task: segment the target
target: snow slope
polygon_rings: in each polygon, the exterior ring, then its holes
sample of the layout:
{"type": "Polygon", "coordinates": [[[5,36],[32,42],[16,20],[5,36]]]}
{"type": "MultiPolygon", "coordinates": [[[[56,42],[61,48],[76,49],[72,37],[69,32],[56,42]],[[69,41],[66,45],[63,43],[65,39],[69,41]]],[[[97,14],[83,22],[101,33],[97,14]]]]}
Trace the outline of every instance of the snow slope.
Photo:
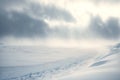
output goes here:
{"type": "MultiPolygon", "coordinates": [[[[0,69],[0,80],[120,80],[120,69],[119,71],[120,63],[119,65],[120,58],[119,60],[120,54],[120,44],[116,44],[118,45],[112,47],[108,53],[94,54],[96,53],[90,52],[84,52],[78,49],[56,49],[44,48],[40,49],[28,47],[27,48],[19,47],[20,48],[12,47],[10,50],[10,47],[2,47],[1,52],[3,53],[12,54],[9,52],[14,52],[14,49],[16,54],[16,51],[21,50],[16,55],[18,59],[17,59],[18,61],[15,63],[17,66],[1,66],[0,69]],[[22,57],[19,58],[18,55],[20,56],[21,56],[23,52],[24,52],[25,56],[28,61],[28,62],[32,60],[29,60],[25,55],[26,55],[25,53],[32,53],[28,56],[35,54],[37,54],[37,56],[41,56],[37,58],[39,59],[34,59],[36,60],[34,61],[39,60],[40,64],[28,65],[30,64],[25,65],[23,64],[21,65],[17,64],[16,63],[18,62],[19,64],[19,59],[22,57]],[[44,62],[40,59],[44,56],[45,60],[48,59],[47,61],[44,62]],[[38,55],[37,53],[41,53],[41,54],[38,55]],[[43,51],[44,53],[43,55],[42,53],[43,51]],[[60,54],[55,54],[58,53],[60,54]],[[46,58],[45,57],[49,56],[46,58]],[[68,55],[70,56],[67,56],[68,55]]],[[[0,54],[3,56],[4,56],[4,54],[0,54]]],[[[33,59],[34,60],[33,58],[32,56],[31,58],[33,59]]],[[[30,63],[34,63],[34,62],[33,60],[33,62],[30,63]]],[[[6,58],[5,56],[4,58],[6,58]]],[[[25,62],[26,64],[26,61],[25,62]]]]}

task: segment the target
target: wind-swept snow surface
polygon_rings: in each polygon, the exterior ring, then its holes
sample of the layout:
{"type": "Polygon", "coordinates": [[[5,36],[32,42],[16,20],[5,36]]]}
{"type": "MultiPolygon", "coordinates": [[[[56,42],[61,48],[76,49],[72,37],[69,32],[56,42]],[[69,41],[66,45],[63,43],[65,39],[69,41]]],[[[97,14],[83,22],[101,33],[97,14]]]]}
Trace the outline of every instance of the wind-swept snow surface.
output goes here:
{"type": "Polygon", "coordinates": [[[65,48],[49,48],[43,47],[45,48],[37,47],[20,47],[1,46],[0,51],[1,51],[0,55],[4,57],[0,60],[3,61],[4,62],[0,64],[4,65],[0,67],[0,80],[120,80],[120,69],[119,71],[120,63],[119,65],[120,59],[119,60],[120,54],[120,44],[119,44],[115,46],[114,46],[106,53],[97,54],[97,51],[83,51],[78,49],[70,48],[69,49],[65,48]],[[6,65],[8,61],[8,63],[14,63],[6,65]],[[6,58],[5,54],[9,55],[6,58]],[[30,63],[34,63],[32,65],[28,64],[30,63]],[[4,61],[2,60],[6,59],[6,61],[4,61]],[[23,62],[21,59],[22,56],[23,62]],[[12,61],[12,60],[16,60],[17,61],[12,61]],[[23,55],[24,53],[24,57],[23,55]]]}
{"type": "Polygon", "coordinates": [[[119,71],[120,65],[120,44],[115,44],[118,42],[120,43],[120,0],[0,0],[0,80],[120,80],[120,69],[119,71]]]}

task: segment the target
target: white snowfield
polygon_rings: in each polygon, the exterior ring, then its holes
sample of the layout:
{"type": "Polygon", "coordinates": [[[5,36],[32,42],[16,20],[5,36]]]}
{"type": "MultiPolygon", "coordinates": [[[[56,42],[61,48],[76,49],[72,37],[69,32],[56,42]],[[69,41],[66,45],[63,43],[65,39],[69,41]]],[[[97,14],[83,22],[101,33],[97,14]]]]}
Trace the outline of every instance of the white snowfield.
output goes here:
{"type": "Polygon", "coordinates": [[[17,47],[1,46],[0,49],[0,57],[1,55],[0,64],[2,64],[2,66],[0,68],[0,80],[120,80],[120,68],[119,70],[120,64],[120,44],[116,44],[118,45],[112,47],[109,52],[105,53],[97,54],[93,51],[84,51],[77,49],[64,49],[55,48],[57,49],[47,48],[29,47],[17,47]],[[40,63],[39,65],[37,64],[40,63]],[[7,53],[7,57],[6,55],[7,53]]]}

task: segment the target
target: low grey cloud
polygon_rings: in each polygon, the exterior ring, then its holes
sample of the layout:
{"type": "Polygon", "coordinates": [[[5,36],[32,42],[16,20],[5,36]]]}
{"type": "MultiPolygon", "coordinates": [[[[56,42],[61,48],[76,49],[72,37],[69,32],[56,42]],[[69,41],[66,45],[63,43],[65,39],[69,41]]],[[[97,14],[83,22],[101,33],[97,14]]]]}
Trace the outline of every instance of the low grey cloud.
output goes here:
{"type": "Polygon", "coordinates": [[[26,4],[28,2],[25,0],[10,0],[12,1],[6,0],[0,0],[0,9],[4,9],[5,7],[9,7],[15,5],[26,4]]]}
{"type": "Polygon", "coordinates": [[[24,37],[41,36],[39,37],[44,36],[45,36],[48,31],[47,31],[49,28],[47,24],[43,21],[42,20],[40,21],[33,19],[30,17],[24,14],[22,14],[15,12],[12,13],[12,17],[11,18],[8,16],[9,14],[3,12],[1,13],[0,14],[0,19],[1,17],[0,22],[0,37],[9,36],[24,37]]]}
{"type": "Polygon", "coordinates": [[[68,22],[73,20],[74,19],[71,14],[63,9],[55,7],[56,6],[48,5],[43,5],[35,3],[28,3],[27,0],[18,1],[14,0],[8,1],[10,0],[1,0],[0,3],[1,4],[0,7],[1,7],[0,10],[0,38],[8,36],[21,37],[36,37],[34,36],[41,37],[47,37],[52,30],[50,30],[49,26],[44,20],[44,19],[48,19],[50,20],[54,19],[68,21],[68,22]],[[15,4],[21,5],[25,4],[27,5],[23,8],[23,12],[19,12],[14,10],[8,11],[5,10],[6,6],[9,10],[9,7],[16,7],[13,5],[17,5],[15,4]],[[34,18],[30,15],[33,15],[39,18],[39,19],[34,18]]]}
{"type": "Polygon", "coordinates": [[[105,22],[103,22],[101,18],[98,16],[94,17],[91,19],[89,30],[92,32],[93,35],[102,37],[108,39],[116,39],[120,38],[120,28],[119,19],[117,18],[111,17],[105,22]]]}
{"type": "Polygon", "coordinates": [[[53,34],[56,36],[63,38],[71,38],[71,37],[75,39],[88,38],[94,38],[92,39],[97,38],[101,38],[111,40],[116,40],[120,39],[120,25],[119,20],[120,22],[119,18],[111,17],[107,19],[109,20],[105,21],[102,21],[101,17],[99,16],[92,16],[90,22],[90,24],[89,24],[87,29],[85,30],[81,30],[80,26],[79,28],[75,28],[71,29],[68,27],[57,27],[52,30],[53,34]]]}
{"type": "Polygon", "coordinates": [[[55,36],[63,38],[69,38],[67,39],[72,38],[76,39],[87,38],[94,38],[92,39],[97,38],[101,39],[100,38],[111,40],[116,40],[120,39],[120,25],[119,20],[120,22],[119,18],[111,17],[108,18],[108,20],[104,21],[103,22],[100,16],[91,16],[91,18],[90,23],[89,23],[87,28],[84,30],[83,30],[79,27],[81,26],[70,29],[68,25],[68,27],[57,27],[53,28],[51,34],[53,34],[55,36]]]}
{"type": "Polygon", "coordinates": [[[75,18],[68,12],[70,11],[68,11],[63,8],[58,7],[51,4],[52,5],[48,4],[50,5],[45,5],[41,3],[37,3],[31,0],[32,1],[27,0],[23,0],[19,1],[14,0],[8,1],[10,0],[1,0],[0,3],[1,10],[2,9],[6,9],[6,8],[10,11],[16,11],[14,10],[15,8],[18,9],[22,8],[23,9],[23,13],[27,14],[28,15],[35,15],[33,16],[40,18],[38,19],[42,19],[46,18],[44,19],[57,20],[61,20],[69,22],[75,21],[75,18]]]}
{"type": "Polygon", "coordinates": [[[62,38],[64,39],[69,38],[73,37],[71,38],[79,39],[85,37],[93,37],[91,38],[98,37],[108,39],[119,39],[120,37],[120,26],[119,19],[114,17],[110,17],[106,22],[102,21],[101,17],[97,16],[96,17],[92,16],[90,22],[90,23],[87,30],[81,30],[81,28],[76,27],[72,29],[69,28],[69,26],[62,26],[62,24],[57,27],[51,28],[49,26],[45,21],[45,19],[54,20],[63,20],[69,22],[74,22],[75,20],[71,14],[65,10],[61,8],[56,7],[52,5],[44,5],[36,3],[28,3],[27,0],[23,0],[19,2],[18,0],[18,2],[15,0],[11,0],[10,4],[9,1],[10,0],[1,0],[0,3],[1,4],[2,4],[0,8],[0,38],[8,36],[21,37],[41,37],[39,38],[54,37],[62,38]],[[8,8],[12,6],[15,7],[14,4],[18,4],[20,5],[27,4],[24,7],[22,12],[20,12],[16,10],[6,11],[5,6],[9,7],[8,8]],[[37,19],[35,18],[33,17],[37,17],[37,19]]]}
{"type": "Polygon", "coordinates": [[[101,18],[99,16],[93,17],[91,17],[90,24],[91,25],[89,25],[87,30],[81,32],[81,29],[79,28],[73,28],[72,30],[65,26],[66,27],[60,27],[50,28],[48,24],[43,21],[45,20],[38,20],[34,19],[27,15],[22,13],[13,12],[11,13],[11,17],[8,16],[10,15],[9,13],[5,13],[4,11],[0,12],[0,37],[10,36],[21,37],[43,37],[41,38],[51,36],[61,38],[70,38],[72,34],[73,39],[74,38],[79,39],[83,37],[94,37],[92,38],[97,37],[95,38],[99,37],[107,39],[116,39],[120,38],[120,30],[119,19],[117,18],[112,18],[114,17],[109,18],[106,22],[103,22],[101,18]]]}
{"type": "Polygon", "coordinates": [[[69,22],[74,22],[75,20],[75,19],[70,13],[65,10],[61,8],[56,7],[53,5],[43,5],[39,3],[39,4],[34,3],[32,4],[31,4],[29,8],[25,9],[26,13],[28,13],[35,14],[37,17],[45,19],[43,18],[47,19],[52,20],[61,20],[69,22]]]}

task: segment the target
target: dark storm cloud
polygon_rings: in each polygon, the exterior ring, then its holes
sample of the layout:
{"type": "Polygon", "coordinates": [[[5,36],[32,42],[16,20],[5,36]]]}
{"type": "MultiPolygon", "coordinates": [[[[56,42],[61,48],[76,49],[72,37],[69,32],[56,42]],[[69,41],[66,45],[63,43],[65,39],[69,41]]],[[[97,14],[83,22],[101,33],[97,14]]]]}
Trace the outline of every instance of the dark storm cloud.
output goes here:
{"type": "Polygon", "coordinates": [[[106,22],[103,22],[101,18],[98,16],[97,17],[93,17],[91,20],[90,26],[89,29],[92,33],[94,35],[102,37],[108,39],[116,39],[120,38],[120,28],[119,19],[117,18],[112,18],[114,17],[109,18],[106,22]]]}
{"type": "Polygon", "coordinates": [[[34,14],[39,17],[40,15],[40,18],[44,18],[52,20],[50,19],[54,20],[52,19],[57,20],[63,20],[69,22],[75,21],[75,20],[71,14],[65,10],[61,8],[56,7],[52,5],[43,5],[39,3],[40,4],[34,3],[32,3],[29,8],[28,7],[25,11],[29,13],[34,14]]]}
{"type": "Polygon", "coordinates": [[[62,8],[52,5],[48,4],[50,5],[44,5],[41,3],[37,3],[33,0],[34,1],[30,0],[32,1],[26,0],[10,0],[12,1],[6,0],[1,0],[0,2],[0,6],[2,9],[6,8],[10,9],[8,8],[11,7],[11,6],[15,8],[23,7],[24,12],[27,14],[31,14],[40,18],[53,19],[68,21],[68,22],[75,21],[75,18],[67,11],[63,8],[62,8]]]}
{"type": "Polygon", "coordinates": [[[12,5],[18,5],[19,4],[26,3],[26,0],[0,0],[0,7],[1,9],[7,6],[8,7],[12,5]]]}
{"type": "MultiPolygon", "coordinates": [[[[42,37],[40,38],[51,36],[61,38],[70,38],[72,34],[73,39],[74,38],[75,38],[79,39],[86,36],[87,37],[99,37],[107,39],[116,39],[120,38],[120,28],[119,19],[117,18],[112,17],[107,20],[108,21],[103,22],[101,18],[99,16],[93,17],[91,17],[90,24],[88,28],[90,28],[89,29],[85,31],[81,31],[81,29],[79,28],[73,28],[73,30],[69,29],[69,26],[65,27],[67,26],[64,27],[60,25],[59,25],[60,27],[50,28],[48,24],[44,21],[45,19],[54,20],[63,20],[68,22],[75,21],[71,14],[63,9],[55,7],[56,6],[50,5],[44,5],[33,2],[27,2],[27,0],[23,0],[19,1],[15,0],[8,1],[10,0],[1,0],[0,3],[0,38],[8,36],[23,37],[42,37]],[[20,5],[26,4],[24,7],[22,12],[20,12],[16,10],[6,11],[6,5],[8,9],[12,6],[13,7],[18,7],[13,5],[17,5],[15,4],[20,5]],[[32,17],[34,16],[38,18],[36,18],[32,17]]],[[[22,6],[17,6],[20,7],[22,6]]]]}
{"type": "Polygon", "coordinates": [[[73,20],[73,17],[66,11],[62,9],[57,8],[53,6],[48,5],[44,6],[46,5],[42,5],[35,3],[28,3],[27,0],[23,0],[19,1],[15,0],[8,1],[10,0],[1,0],[0,3],[1,4],[0,7],[0,38],[3,37],[9,36],[22,37],[35,37],[33,36],[41,37],[45,37],[49,35],[52,30],[50,30],[49,25],[43,20],[46,19],[51,19],[49,20],[55,19],[59,19],[57,20],[61,19],[67,21],[68,21],[68,22],[73,20]],[[9,7],[18,7],[13,5],[24,5],[22,4],[26,4],[25,9],[24,7],[23,12],[19,12],[14,10],[8,11],[5,10],[6,6],[9,10],[9,7]],[[39,20],[32,17],[31,14],[41,19],[39,19],[39,20]]]}
{"type": "Polygon", "coordinates": [[[15,12],[12,13],[12,17],[10,17],[12,18],[8,17],[8,14],[3,12],[4,13],[0,13],[0,19],[1,17],[0,22],[0,35],[1,37],[8,36],[24,37],[41,36],[46,36],[47,33],[49,28],[47,24],[43,21],[32,19],[32,18],[24,14],[22,14],[15,12]]]}

